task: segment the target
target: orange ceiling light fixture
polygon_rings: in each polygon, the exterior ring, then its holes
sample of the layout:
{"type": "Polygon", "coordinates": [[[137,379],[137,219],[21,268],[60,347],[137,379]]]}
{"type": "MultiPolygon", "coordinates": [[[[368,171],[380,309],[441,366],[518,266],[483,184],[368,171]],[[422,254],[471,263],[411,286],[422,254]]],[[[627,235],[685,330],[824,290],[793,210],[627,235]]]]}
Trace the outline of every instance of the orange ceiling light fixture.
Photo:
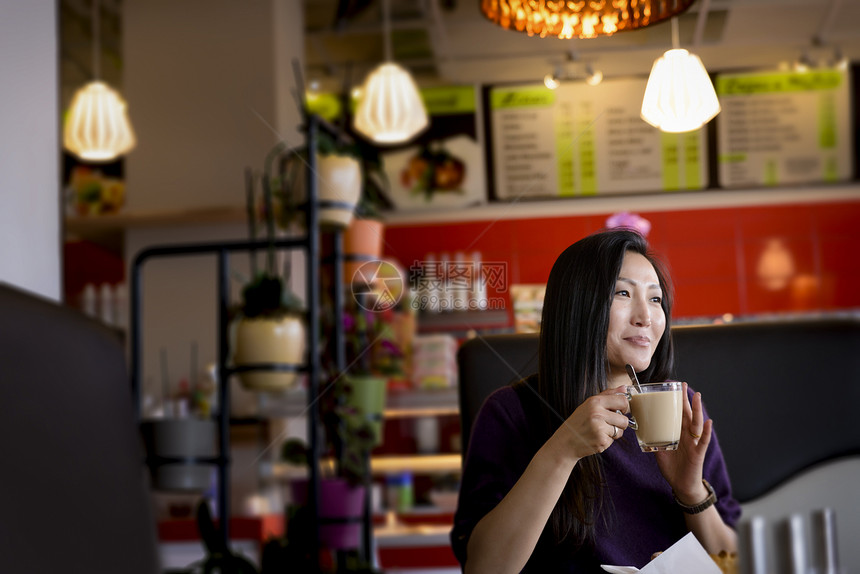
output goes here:
{"type": "Polygon", "coordinates": [[[504,28],[542,37],[553,36],[563,39],[608,36],[621,31],[638,29],[667,20],[683,12],[693,4],[694,0],[492,0],[481,0],[481,11],[490,21],[504,28]]]}

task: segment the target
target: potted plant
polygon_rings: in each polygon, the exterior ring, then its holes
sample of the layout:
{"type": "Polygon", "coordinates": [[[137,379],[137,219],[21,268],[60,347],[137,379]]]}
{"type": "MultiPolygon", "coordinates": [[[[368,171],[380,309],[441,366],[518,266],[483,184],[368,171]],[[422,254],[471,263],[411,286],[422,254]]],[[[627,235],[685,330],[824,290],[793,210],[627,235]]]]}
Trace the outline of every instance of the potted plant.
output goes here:
{"type": "MultiPolygon", "coordinates": [[[[321,448],[320,515],[322,522],[320,529],[321,541],[326,548],[338,550],[358,549],[361,538],[361,526],[357,519],[363,515],[367,487],[370,481],[369,453],[382,441],[381,425],[386,393],[387,375],[380,375],[380,371],[390,371],[403,357],[394,344],[383,315],[365,310],[352,304],[339,319],[343,321],[348,367],[348,373],[338,372],[327,340],[323,342],[323,376],[325,381],[320,392],[319,408],[324,440],[321,448]],[[330,518],[334,523],[325,523],[330,518]]],[[[293,465],[306,466],[309,458],[307,445],[299,439],[289,439],[282,446],[280,459],[293,465]]],[[[292,498],[298,507],[303,507],[307,499],[308,481],[301,479],[292,482],[292,498]]],[[[334,317],[330,312],[325,321],[330,332],[334,317]]],[[[293,509],[295,521],[302,518],[303,514],[293,509]]]]}
{"type": "Polygon", "coordinates": [[[346,283],[353,283],[356,279],[356,272],[366,260],[381,260],[384,235],[384,225],[380,212],[391,205],[385,197],[385,192],[388,188],[388,181],[382,166],[382,161],[377,150],[370,148],[359,148],[361,152],[364,174],[362,193],[355,211],[355,217],[344,233],[344,252],[345,256],[344,277],[346,283]]]}
{"type": "Polygon", "coordinates": [[[380,571],[375,569],[354,549],[338,551],[339,557],[334,556],[331,548],[314,549],[311,534],[314,524],[306,506],[291,506],[288,510],[289,514],[285,537],[268,539],[263,546],[261,558],[261,574],[278,574],[286,572],[293,574],[313,574],[343,572],[358,574],[380,574],[380,571]]]}
{"type": "MultiPolygon", "coordinates": [[[[241,306],[234,322],[234,347],[233,362],[235,366],[270,364],[284,364],[299,367],[303,362],[306,343],[306,331],[303,306],[278,272],[274,245],[275,235],[275,217],[269,178],[265,175],[262,180],[263,194],[263,213],[269,245],[266,251],[266,264],[262,270],[257,270],[255,253],[251,252],[251,269],[252,279],[243,287],[241,306]]],[[[264,391],[279,391],[294,387],[298,379],[298,373],[258,370],[250,370],[238,373],[243,386],[251,390],[264,391]]],[[[254,176],[248,171],[246,177],[248,223],[250,240],[255,242],[257,212],[254,195],[254,176]]]]}
{"type": "MultiPolygon", "coordinates": [[[[347,228],[353,219],[354,211],[362,193],[363,175],[362,158],[358,147],[335,138],[322,131],[317,135],[316,156],[316,178],[319,209],[319,225],[324,228],[347,228]]],[[[305,222],[304,210],[307,199],[308,148],[304,146],[287,151],[280,143],[274,151],[280,157],[278,177],[273,179],[274,195],[280,206],[279,223],[284,229],[294,222],[304,226],[305,222]]]]}
{"type": "Polygon", "coordinates": [[[180,380],[178,390],[172,393],[167,375],[167,350],[162,348],[160,357],[163,376],[163,393],[161,407],[152,412],[139,424],[148,460],[152,487],[156,490],[178,492],[203,492],[212,485],[212,465],[198,460],[193,462],[188,459],[211,459],[217,456],[217,424],[210,411],[210,394],[214,392],[213,380],[206,377],[198,379],[196,368],[196,343],[192,349],[190,382],[186,379],[180,380]]]}
{"type": "MultiPolygon", "coordinates": [[[[368,146],[336,139],[322,130],[317,137],[317,188],[320,202],[330,201],[342,204],[335,206],[321,206],[319,210],[319,223],[322,228],[344,229],[345,281],[350,283],[360,265],[366,261],[381,258],[384,228],[379,211],[390,206],[383,193],[388,184],[378,151],[368,146]]],[[[277,205],[278,225],[287,230],[293,223],[304,226],[307,197],[307,146],[285,151],[282,144],[273,149],[273,155],[281,157],[278,175],[271,180],[277,205]]]]}
{"type": "MultiPolygon", "coordinates": [[[[347,371],[336,381],[340,397],[359,416],[363,417],[371,430],[375,445],[381,444],[383,437],[382,426],[387,388],[389,379],[403,375],[403,365],[404,355],[397,343],[389,320],[393,313],[393,308],[382,311],[371,311],[368,306],[363,306],[361,301],[354,299],[345,311],[342,318],[346,343],[347,371]]],[[[354,297],[361,298],[370,294],[354,293],[354,297]]]]}
{"type": "MultiPolygon", "coordinates": [[[[350,387],[333,382],[321,396],[320,407],[325,439],[322,454],[319,516],[321,520],[320,537],[324,547],[333,550],[347,550],[360,548],[361,528],[360,518],[363,514],[369,475],[369,454],[377,442],[370,422],[346,400],[350,392],[350,387]]],[[[282,444],[281,459],[293,465],[307,466],[309,457],[308,445],[298,439],[289,439],[282,444]]],[[[293,504],[299,509],[306,505],[308,493],[308,479],[295,479],[291,484],[293,504]]],[[[303,515],[297,514],[294,519],[303,515]]]]}
{"type": "Polygon", "coordinates": [[[214,458],[217,454],[217,426],[214,419],[190,416],[185,418],[165,418],[145,420],[141,424],[141,431],[149,462],[152,485],[156,490],[179,492],[202,492],[211,486],[211,466],[205,463],[195,464],[181,461],[187,458],[214,458]],[[166,459],[177,459],[173,463],[166,459]]]}

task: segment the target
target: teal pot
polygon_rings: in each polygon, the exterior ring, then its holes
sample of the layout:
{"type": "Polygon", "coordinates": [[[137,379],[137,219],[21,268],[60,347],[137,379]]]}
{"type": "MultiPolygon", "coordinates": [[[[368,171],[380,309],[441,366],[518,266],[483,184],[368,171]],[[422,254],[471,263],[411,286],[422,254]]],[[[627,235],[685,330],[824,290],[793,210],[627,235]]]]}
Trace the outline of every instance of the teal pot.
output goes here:
{"type": "Polygon", "coordinates": [[[217,456],[217,425],[213,419],[153,419],[141,423],[141,431],[149,461],[150,474],[153,488],[157,490],[185,492],[202,492],[210,486],[213,465],[208,463],[182,463],[156,464],[157,457],[174,458],[213,458],[217,456]]]}
{"type": "MultiPolygon", "coordinates": [[[[327,548],[335,550],[359,549],[361,542],[361,529],[365,498],[365,488],[360,485],[350,485],[344,478],[320,479],[320,489],[319,498],[320,538],[323,545],[327,548]],[[332,520],[330,524],[325,521],[332,520]]],[[[296,479],[291,484],[293,503],[303,507],[307,502],[309,481],[305,479],[296,479]]]]}
{"type": "Polygon", "coordinates": [[[383,439],[382,427],[383,421],[383,413],[385,409],[388,379],[384,377],[368,375],[348,375],[343,378],[341,383],[349,386],[348,392],[344,389],[339,389],[345,396],[345,402],[347,406],[355,409],[359,415],[369,421],[374,438],[374,446],[379,446],[383,439]]]}

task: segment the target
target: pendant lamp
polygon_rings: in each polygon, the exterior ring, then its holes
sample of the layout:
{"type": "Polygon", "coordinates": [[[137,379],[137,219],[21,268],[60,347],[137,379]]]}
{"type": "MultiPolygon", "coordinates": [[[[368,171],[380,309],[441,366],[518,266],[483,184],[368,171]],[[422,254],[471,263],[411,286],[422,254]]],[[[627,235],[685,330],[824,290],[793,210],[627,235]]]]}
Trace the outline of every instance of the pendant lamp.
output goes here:
{"type": "Polygon", "coordinates": [[[666,52],[654,62],[646,87],[641,110],[641,116],[643,120],[665,132],[675,133],[692,131],[698,129],[717,115],[721,108],[712,83],[704,66],[698,56],[678,47],[678,23],[673,17],[672,23],[673,49],[666,52]]]}
{"type": "Polygon", "coordinates": [[[133,131],[126,110],[126,104],[117,92],[99,80],[100,46],[99,7],[98,0],[92,0],[93,37],[93,74],[95,79],[77,91],[73,97],[64,128],[64,148],[86,161],[110,161],[130,151],[136,143],[133,131]]]}
{"type": "Polygon", "coordinates": [[[356,131],[373,141],[382,144],[395,144],[407,141],[426,128],[429,123],[426,111],[415,83],[409,72],[402,67],[392,62],[389,14],[389,0],[383,0],[383,31],[385,39],[385,53],[386,61],[370,73],[365,81],[362,91],[362,98],[358,105],[353,124],[356,131]]]}

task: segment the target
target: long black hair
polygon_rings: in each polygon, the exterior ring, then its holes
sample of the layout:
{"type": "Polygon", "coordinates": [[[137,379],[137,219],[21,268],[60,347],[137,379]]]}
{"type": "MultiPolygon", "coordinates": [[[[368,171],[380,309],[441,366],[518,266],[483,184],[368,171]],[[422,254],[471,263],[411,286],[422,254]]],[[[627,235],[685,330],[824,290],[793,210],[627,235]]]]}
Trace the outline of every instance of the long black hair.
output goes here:
{"type": "MultiPolygon", "coordinates": [[[[655,268],[663,294],[661,305],[666,317],[666,326],[650,365],[641,375],[642,381],[669,380],[673,369],[673,351],[670,332],[670,321],[672,305],[672,287],[666,272],[641,235],[631,230],[615,229],[592,234],[571,245],[558,257],[550,273],[545,294],[539,343],[538,374],[534,386],[549,413],[541,419],[543,439],[548,439],[586,398],[604,391],[608,376],[607,339],[612,298],[625,253],[635,252],[647,258],[655,268]]],[[[575,467],[548,523],[557,542],[569,541],[578,546],[594,539],[596,521],[603,501],[602,493],[603,477],[600,456],[589,456],[580,460],[575,467]]]]}

